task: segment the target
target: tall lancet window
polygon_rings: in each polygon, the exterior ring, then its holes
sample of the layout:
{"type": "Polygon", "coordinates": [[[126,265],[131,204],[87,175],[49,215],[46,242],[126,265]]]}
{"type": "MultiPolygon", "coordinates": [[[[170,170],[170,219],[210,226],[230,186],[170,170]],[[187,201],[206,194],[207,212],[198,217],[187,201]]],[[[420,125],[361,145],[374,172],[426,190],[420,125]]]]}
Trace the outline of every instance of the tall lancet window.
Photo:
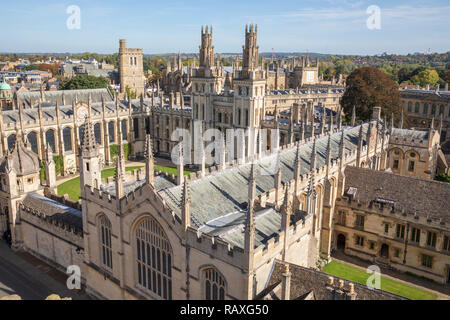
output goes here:
{"type": "Polygon", "coordinates": [[[168,239],[164,231],[157,221],[153,217],[148,217],[139,224],[136,231],[136,247],[137,269],[137,278],[138,286],[145,290],[154,294],[164,299],[172,300],[172,250],[168,239]]]}
{"type": "Polygon", "coordinates": [[[99,227],[101,250],[101,259],[102,265],[106,268],[111,270],[113,268],[112,259],[112,254],[111,231],[111,224],[106,216],[103,215],[98,218],[99,225],[98,223],[99,227]]]}
{"type": "Polygon", "coordinates": [[[226,290],[226,284],[225,280],[222,276],[216,269],[212,268],[208,268],[203,271],[204,293],[204,300],[225,300],[226,290]]]}

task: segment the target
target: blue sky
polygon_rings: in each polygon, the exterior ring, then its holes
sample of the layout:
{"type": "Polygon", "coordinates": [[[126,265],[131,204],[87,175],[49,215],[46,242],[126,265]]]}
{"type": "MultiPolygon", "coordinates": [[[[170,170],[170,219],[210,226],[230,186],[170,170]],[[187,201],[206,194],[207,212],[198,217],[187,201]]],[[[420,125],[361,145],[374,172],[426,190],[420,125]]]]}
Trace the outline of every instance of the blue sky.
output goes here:
{"type": "Polygon", "coordinates": [[[213,41],[217,52],[241,52],[243,41],[245,24],[258,23],[260,51],[269,52],[273,49],[279,52],[294,51],[345,54],[377,54],[385,52],[402,54],[418,52],[446,52],[450,50],[450,39],[448,32],[450,25],[450,2],[446,0],[369,0],[286,0],[270,1],[236,0],[218,1],[211,0],[173,1],[136,0],[132,1],[68,0],[23,0],[19,1],[2,1],[0,15],[2,30],[0,52],[86,52],[112,53],[117,51],[119,38],[126,38],[130,47],[143,48],[145,53],[198,52],[201,25],[213,25],[214,30],[213,41]],[[69,30],[66,26],[67,17],[66,8],[75,4],[81,8],[81,30],[69,30]],[[381,7],[381,30],[368,30],[366,23],[369,15],[365,12],[371,4],[381,7]]]}

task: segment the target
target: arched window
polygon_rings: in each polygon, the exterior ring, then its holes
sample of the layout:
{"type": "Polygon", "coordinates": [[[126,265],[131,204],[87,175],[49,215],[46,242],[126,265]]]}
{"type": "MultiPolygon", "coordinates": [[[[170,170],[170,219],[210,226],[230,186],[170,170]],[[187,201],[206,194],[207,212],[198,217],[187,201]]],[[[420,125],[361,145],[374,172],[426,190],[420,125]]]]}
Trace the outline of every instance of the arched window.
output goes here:
{"type": "Polygon", "coordinates": [[[100,239],[101,249],[100,247],[101,255],[101,261],[103,266],[109,269],[113,269],[112,258],[112,254],[111,231],[111,223],[105,215],[101,215],[98,220],[100,239]]]}
{"type": "Polygon", "coordinates": [[[122,120],[121,123],[122,136],[122,140],[127,140],[127,122],[126,120],[122,120]]]}
{"type": "Polygon", "coordinates": [[[16,139],[16,135],[14,134],[12,134],[8,136],[7,140],[8,146],[8,150],[12,150],[14,147],[16,139]]]}
{"type": "Polygon", "coordinates": [[[115,141],[115,135],[114,122],[112,121],[108,123],[108,130],[109,138],[109,142],[112,143],[115,141]]]}
{"type": "Polygon", "coordinates": [[[54,151],[55,153],[55,141],[54,130],[50,130],[52,129],[48,130],[47,130],[45,134],[46,143],[49,145],[53,153],[54,151]]]}
{"type": "Polygon", "coordinates": [[[411,101],[409,102],[408,103],[408,112],[412,112],[412,107],[413,105],[411,101]]]}
{"type": "Polygon", "coordinates": [[[172,300],[172,283],[171,279],[172,265],[172,250],[168,239],[164,231],[157,221],[153,217],[148,217],[139,224],[136,230],[137,274],[138,285],[144,289],[164,299],[172,300]]]}
{"type": "Polygon", "coordinates": [[[204,300],[225,300],[226,290],[226,284],[225,280],[217,270],[213,268],[204,269],[202,274],[204,283],[204,300]]]}
{"type": "Polygon", "coordinates": [[[69,127],[67,127],[63,129],[63,135],[64,151],[67,152],[72,151],[72,141],[71,128],[69,127]]]}
{"type": "Polygon", "coordinates": [[[101,129],[101,125],[100,123],[96,123],[94,126],[94,132],[95,140],[97,144],[102,145],[101,129]]]}
{"type": "Polygon", "coordinates": [[[31,150],[36,153],[38,153],[37,139],[37,135],[36,132],[30,132],[27,136],[28,143],[31,145],[31,150]]]}
{"type": "Polygon", "coordinates": [[[419,113],[420,105],[417,101],[415,104],[415,113],[419,113]]]}
{"type": "Polygon", "coordinates": [[[85,126],[84,125],[80,125],[78,129],[79,137],[79,141],[80,145],[83,145],[84,141],[84,130],[85,126]]]}

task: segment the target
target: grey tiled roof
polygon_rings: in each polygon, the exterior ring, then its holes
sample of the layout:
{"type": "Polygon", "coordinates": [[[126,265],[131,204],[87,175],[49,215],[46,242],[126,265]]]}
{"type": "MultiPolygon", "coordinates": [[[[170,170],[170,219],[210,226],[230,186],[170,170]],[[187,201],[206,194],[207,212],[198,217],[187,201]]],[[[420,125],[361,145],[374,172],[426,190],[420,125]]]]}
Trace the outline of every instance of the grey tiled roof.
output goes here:
{"type": "Polygon", "coordinates": [[[81,230],[82,228],[82,215],[81,211],[75,209],[43,196],[36,193],[28,193],[22,202],[27,207],[32,208],[46,214],[48,216],[61,221],[66,224],[71,225],[81,230]]]}
{"type": "Polygon", "coordinates": [[[345,170],[345,193],[350,186],[358,189],[355,198],[363,202],[368,202],[379,198],[389,200],[395,202],[395,207],[406,211],[406,213],[415,213],[426,217],[429,213],[432,218],[441,218],[446,222],[450,222],[450,211],[448,207],[448,201],[450,198],[450,183],[439,182],[427,179],[403,176],[387,172],[352,167],[348,166],[345,170]]]}
{"type": "Polygon", "coordinates": [[[391,136],[394,138],[398,137],[400,138],[404,138],[422,140],[427,140],[429,137],[429,131],[422,130],[418,130],[404,129],[394,128],[392,131],[391,136]]]}
{"type": "MultiPolygon", "coordinates": [[[[251,164],[246,164],[221,171],[197,180],[190,182],[191,204],[191,223],[198,228],[205,226],[211,226],[216,219],[238,212],[242,217],[247,210],[248,192],[248,187],[251,164]]],[[[257,196],[274,188],[274,176],[266,170],[273,167],[276,162],[277,155],[273,154],[256,161],[257,171],[261,172],[256,178],[257,196]]],[[[296,151],[296,147],[289,149],[284,149],[280,153],[282,176],[282,182],[285,183],[293,179],[294,162],[296,151]]],[[[180,210],[182,195],[182,186],[176,186],[172,188],[161,190],[160,194],[178,215],[182,215],[180,210]]],[[[310,162],[313,142],[300,146],[301,160],[301,175],[310,172],[310,162]]],[[[316,162],[317,168],[323,167],[326,162],[327,137],[316,140],[317,155],[316,162]]],[[[345,139],[346,151],[356,150],[359,132],[359,126],[345,131],[345,139]]],[[[331,158],[338,158],[341,133],[334,133],[332,137],[332,147],[331,158]]],[[[271,230],[278,230],[280,222],[269,214],[264,223],[270,221],[274,224],[271,230]]],[[[367,131],[368,124],[363,125],[364,139],[367,131]]],[[[212,233],[214,228],[204,228],[208,233],[212,233]]],[[[267,231],[260,230],[266,235],[267,231]]],[[[259,226],[257,222],[256,227],[258,231],[259,226]]],[[[230,236],[230,241],[234,239],[230,236]]],[[[235,219],[240,218],[236,215],[235,219]]]]}

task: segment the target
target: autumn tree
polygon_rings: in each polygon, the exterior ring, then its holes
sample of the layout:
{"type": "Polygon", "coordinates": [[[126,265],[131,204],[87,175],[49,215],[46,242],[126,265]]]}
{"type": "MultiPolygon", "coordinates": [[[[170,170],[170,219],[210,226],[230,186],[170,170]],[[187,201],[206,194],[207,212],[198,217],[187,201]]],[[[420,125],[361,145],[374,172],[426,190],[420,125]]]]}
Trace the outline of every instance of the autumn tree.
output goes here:
{"type": "Polygon", "coordinates": [[[381,107],[382,116],[386,115],[389,120],[393,112],[396,119],[400,118],[401,111],[399,89],[398,84],[388,75],[377,68],[373,67],[365,67],[354,70],[349,76],[346,81],[346,90],[341,100],[341,104],[348,119],[351,115],[355,105],[356,109],[356,115],[359,120],[367,120],[371,118],[374,107],[381,107]]]}

